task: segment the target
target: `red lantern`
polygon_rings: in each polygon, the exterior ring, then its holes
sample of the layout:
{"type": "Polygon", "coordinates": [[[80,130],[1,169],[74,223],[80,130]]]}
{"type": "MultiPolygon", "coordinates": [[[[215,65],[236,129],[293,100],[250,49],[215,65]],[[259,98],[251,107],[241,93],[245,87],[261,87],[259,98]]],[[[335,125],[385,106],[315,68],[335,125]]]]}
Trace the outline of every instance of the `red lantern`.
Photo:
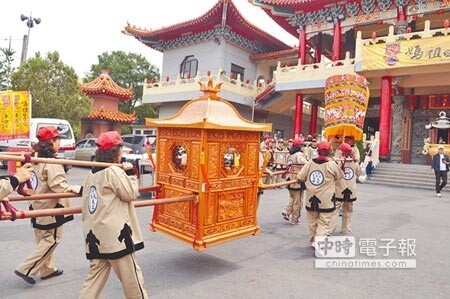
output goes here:
{"type": "Polygon", "coordinates": [[[168,75],[166,78],[167,83],[168,81],[169,83],[170,78],[168,75]]]}
{"type": "Polygon", "coordinates": [[[411,111],[415,109],[417,104],[416,96],[414,95],[409,95],[408,101],[407,104],[408,102],[408,107],[411,111]]]}
{"type": "Polygon", "coordinates": [[[447,95],[441,95],[442,103],[442,107],[448,107],[449,105],[449,96],[447,95]]]}
{"type": "Polygon", "coordinates": [[[208,78],[209,77],[211,73],[208,69],[207,74],[208,78]]]}
{"type": "Polygon", "coordinates": [[[380,26],[384,24],[385,23],[381,20],[378,20],[377,23],[378,26],[380,26]]]}
{"type": "Polygon", "coordinates": [[[412,31],[411,27],[408,26],[406,31],[407,33],[411,33],[412,31]]]}
{"type": "Polygon", "coordinates": [[[426,109],[429,108],[429,97],[425,96],[422,96],[420,99],[420,106],[422,109],[426,109]]]}

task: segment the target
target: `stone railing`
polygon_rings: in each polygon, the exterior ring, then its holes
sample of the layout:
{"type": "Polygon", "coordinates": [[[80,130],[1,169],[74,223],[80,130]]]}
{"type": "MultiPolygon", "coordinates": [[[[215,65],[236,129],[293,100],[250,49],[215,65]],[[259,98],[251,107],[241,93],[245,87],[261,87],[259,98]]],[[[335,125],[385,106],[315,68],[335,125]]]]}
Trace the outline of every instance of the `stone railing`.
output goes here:
{"type": "Polygon", "coordinates": [[[441,28],[430,30],[430,21],[426,20],[424,24],[424,31],[409,32],[402,34],[394,34],[395,26],[390,26],[389,29],[388,35],[379,37],[373,35],[372,38],[366,39],[362,39],[362,35],[361,31],[357,31],[356,48],[356,53],[359,54],[361,53],[361,46],[365,45],[369,45],[381,43],[390,43],[402,40],[409,40],[414,37],[415,38],[428,38],[433,37],[437,35],[442,35],[447,36],[450,32],[449,28],[449,24],[444,23],[445,28],[441,28]]]}
{"type": "MultiPolygon", "coordinates": [[[[325,81],[328,77],[345,73],[354,73],[354,66],[355,60],[350,58],[350,53],[346,51],[345,59],[336,61],[323,60],[319,63],[301,65],[299,60],[298,65],[292,66],[283,66],[282,68],[280,61],[278,63],[274,78],[276,79],[276,83],[281,85],[284,83],[296,83],[303,86],[306,84],[307,88],[323,88],[325,85],[325,81]]],[[[298,87],[293,84],[292,89],[298,89],[298,87]]],[[[282,90],[286,90],[290,88],[284,89],[282,90]]]]}
{"type": "Polygon", "coordinates": [[[257,93],[258,88],[256,86],[256,82],[247,80],[245,82],[241,80],[239,74],[236,79],[223,74],[220,69],[217,74],[212,74],[208,72],[208,74],[202,75],[198,72],[196,77],[183,79],[179,76],[174,80],[170,80],[170,77],[163,78],[158,82],[144,82],[143,95],[154,95],[175,93],[199,91],[199,83],[206,83],[210,77],[216,83],[223,82],[221,90],[232,92],[248,97],[254,97],[257,93]]]}

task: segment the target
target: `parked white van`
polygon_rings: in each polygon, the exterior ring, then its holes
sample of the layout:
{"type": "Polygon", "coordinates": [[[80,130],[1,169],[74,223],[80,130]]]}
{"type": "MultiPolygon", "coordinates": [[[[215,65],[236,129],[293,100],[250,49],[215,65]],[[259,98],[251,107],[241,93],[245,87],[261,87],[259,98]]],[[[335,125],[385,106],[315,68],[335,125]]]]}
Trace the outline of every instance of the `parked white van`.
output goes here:
{"type": "Polygon", "coordinates": [[[58,157],[62,159],[74,159],[75,147],[75,140],[72,128],[70,124],[67,120],[60,119],[46,118],[30,118],[30,139],[16,139],[5,141],[0,142],[0,151],[7,151],[9,147],[30,147],[38,142],[37,136],[37,132],[40,127],[47,126],[54,126],[58,131],[60,135],[61,139],[60,144],[60,148],[58,152],[58,157]]]}

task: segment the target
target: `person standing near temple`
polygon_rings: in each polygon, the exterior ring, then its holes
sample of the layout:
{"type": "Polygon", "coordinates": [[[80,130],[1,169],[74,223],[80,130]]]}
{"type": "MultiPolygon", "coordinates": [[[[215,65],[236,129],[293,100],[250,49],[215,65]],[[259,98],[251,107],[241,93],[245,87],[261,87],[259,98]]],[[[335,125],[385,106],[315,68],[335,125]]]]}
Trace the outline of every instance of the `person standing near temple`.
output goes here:
{"type": "Polygon", "coordinates": [[[431,168],[435,176],[435,190],[438,197],[442,197],[441,190],[446,186],[447,182],[447,174],[449,170],[449,166],[450,162],[449,156],[444,153],[444,146],[439,144],[438,149],[438,153],[433,156],[431,168]]]}

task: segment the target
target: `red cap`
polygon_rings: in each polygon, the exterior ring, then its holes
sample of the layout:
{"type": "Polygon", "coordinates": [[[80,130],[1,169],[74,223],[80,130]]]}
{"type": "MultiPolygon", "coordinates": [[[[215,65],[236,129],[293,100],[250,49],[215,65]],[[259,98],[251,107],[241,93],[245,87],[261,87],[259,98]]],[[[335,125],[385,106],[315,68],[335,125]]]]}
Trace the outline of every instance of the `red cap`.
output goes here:
{"type": "Polygon", "coordinates": [[[98,138],[97,137],[96,143],[99,149],[101,150],[105,150],[113,147],[117,145],[122,145],[123,141],[121,137],[117,131],[110,131],[102,133],[98,138]]]}
{"type": "Polygon", "coordinates": [[[293,140],[293,142],[292,146],[298,146],[303,144],[303,140],[299,138],[295,138],[297,139],[293,140]]]}
{"type": "Polygon", "coordinates": [[[39,141],[45,141],[50,140],[54,138],[59,136],[59,134],[56,128],[52,126],[45,126],[39,128],[37,133],[37,137],[39,141]]]}
{"type": "Polygon", "coordinates": [[[340,144],[339,149],[343,152],[347,153],[351,153],[352,151],[352,147],[347,143],[344,142],[340,144]]]}
{"type": "Polygon", "coordinates": [[[264,137],[265,141],[266,140],[271,138],[270,135],[266,134],[264,137]]]}
{"type": "Polygon", "coordinates": [[[331,150],[331,145],[330,143],[326,141],[323,141],[319,143],[318,147],[318,151],[321,152],[328,152],[328,154],[331,150]]]}

